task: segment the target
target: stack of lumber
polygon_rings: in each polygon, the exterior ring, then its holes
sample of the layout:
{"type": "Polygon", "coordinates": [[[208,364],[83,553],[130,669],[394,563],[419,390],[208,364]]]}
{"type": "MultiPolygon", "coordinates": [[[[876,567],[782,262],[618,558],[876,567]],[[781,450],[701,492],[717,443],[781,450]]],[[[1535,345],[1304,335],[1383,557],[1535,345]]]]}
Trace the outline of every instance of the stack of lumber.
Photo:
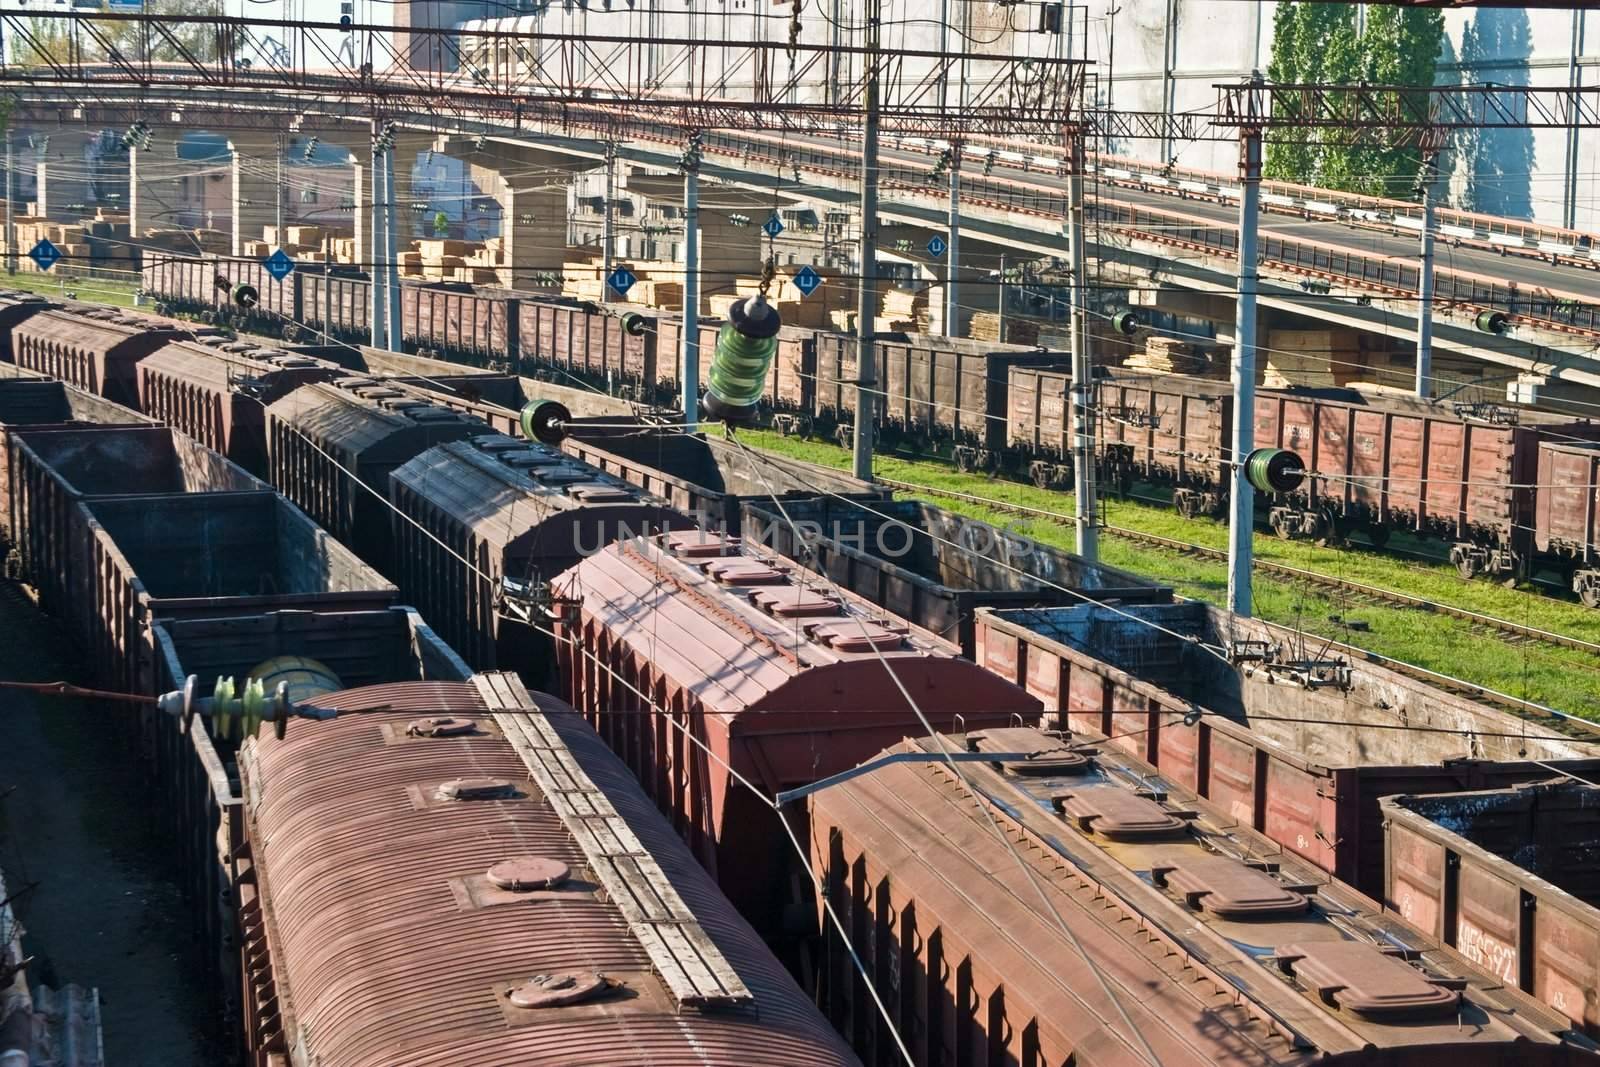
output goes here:
{"type": "Polygon", "coordinates": [[[1334,387],[1362,374],[1362,355],[1356,331],[1345,329],[1322,330],[1272,330],[1267,333],[1267,351],[1260,360],[1264,365],[1263,384],[1271,388],[1299,387],[1334,387]]]}
{"type": "Polygon", "coordinates": [[[84,225],[55,223],[47,219],[29,215],[16,217],[14,221],[20,255],[17,269],[27,271],[37,271],[37,267],[26,255],[41,240],[48,239],[61,253],[61,266],[70,269],[82,269],[89,266],[91,255],[87,229],[84,225]]]}
{"type": "Polygon", "coordinates": [[[1142,349],[1133,353],[1123,365],[1130,369],[1160,373],[1197,374],[1202,372],[1208,367],[1206,361],[1196,353],[1193,347],[1187,343],[1173,338],[1156,335],[1150,335],[1142,349]]]}
{"type": "Polygon", "coordinates": [[[1043,320],[1011,315],[1006,316],[1003,324],[1005,336],[1001,336],[1002,323],[999,314],[991,312],[977,312],[972,315],[968,334],[973,340],[1030,345],[1039,343],[1040,330],[1043,320]]]}
{"type": "Polygon", "coordinates": [[[930,313],[928,290],[924,287],[916,290],[890,288],[883,293],[879,321],[888,320],[890,330],[923,333],[928,331],[930,313]]]}

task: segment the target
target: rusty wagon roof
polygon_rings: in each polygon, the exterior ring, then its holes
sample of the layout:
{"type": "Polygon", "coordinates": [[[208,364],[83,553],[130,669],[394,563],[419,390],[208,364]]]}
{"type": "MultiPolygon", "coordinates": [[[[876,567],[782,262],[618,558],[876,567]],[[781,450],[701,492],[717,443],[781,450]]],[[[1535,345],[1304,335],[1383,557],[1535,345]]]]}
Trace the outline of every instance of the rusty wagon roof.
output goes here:
{"type": "Polygon", "coordinates": [[[13,335],[18,339],[31,337],[39,341],[73,346],[83,350],[114,354],[131,342],[136,342],[140,350],[149,350],[160,338],[183,339],[217,333],[214,329],[186,324],[175,320],[116,309],[65,308],[42,311],[16,327],[13,335]]]}
{"type": "MultiPolygon", "coordinates": [[[[416,399],[415,395],[372,379],[352,376],[335,382],[309,384],[268,405],[269,417],[290,424],[319,444],[355,456],[402,436],[419,436],[434,444],[488,432],[487,426],[479,420],[416,399]]],[[[411,455],[428,445],[424,442],[411,455]]]]}
{"type": "MultiPolygon", "coordinates": [[[[1166,1067],[1368,1063],[1484,1065],[1587,1062],[1594,1047],[1559,1018],[1426,936],[1412,933],[1375,902],[1278,850],[1265,838],[1188,793],[1170,792],[1113,752],[1082,751],[1070,759],[1060,736],[1010,727],[938,740],[949,749],[1038,754],[1040,759],[965,763],[967,787],[938,762],[888,764],[811,796],[812,852],[820,861],[845,843],[844,865],[864,861],[869,910],[886,902],[913,911],[920,942],[940,935],[947,961],[962,959],[982,1018],[982,998],[1000,988],[1007,1028],[1037,1025],[1041,1061],[1108,1067],[1143,1062],[1124,1022],[1083,957],[1091,959],[1166,1067]],[[1014,856],[988,823],[992,816],[1021,847],[1014,856]],[[1063,922],[1082,943],[1082,955],[1062,930],[1063,922]]],[[[899,745],[895,752],[937,752],[934,740],[899,745]]]]}
{"type": "Polygon", "coordinates": [[[765,711],[810,710],[901,712],[909,710],[879,658],[908,669],[895,673],[917,701],[947,709],[1032,712],[1034,702],[1014,686],[958,657],[956,646],[832,585],[792,561],[745,542],[699,529],[612,545],[569,570],[552,584],[557,595],[580,603],[590,625],[600,627],[697,698],[706,711],[732,716],[746,709],[765,711]]]}
{"type": "Polygon", "coordinates": [[[232,383],[241,379],[263,377],[282,371],[345,373],[337,364],[264,345],[236,341],[220,336],[170,342],[140,362],[140,373],[163,373],[192,382],[225,389],[232,383]]]}
{"type": "Polygon", "coordinates": [[[299,1053],[292,1062],[330,1067],[573,1067],[626,1064],[846,1065],[857,1061],[744,921],[735,913],[616,757],[571,709],[544,694],[531,698],[540,713],[496,721],[472,683],[423,682],[377,686],[319,698],[317,703],[346,709],[384,705],[392,710],[293,727],[282,743],[265,731],[243,749],[241,765],[253,852],[286,1044],[299,1053]],[[538,768],[518,753],[497,722],[517,729],[537,721],[550,748],[568,753],[644,849],[639,864],[653,863],[711,945],[709,958],[725,960],[752,999],[743,1008],[703,1009],[678,1004],[614,896],[595,891],[602,875],[593,843],[581,844],[539,785],[538,768]],[[624,992],[567,1007],[515,1008],[506,989],[537,975],[598,971],[626,983],[624,992]],[[484,873],[502,860],[533,855],[570,867],[571,882],[518,896],[494,887],[484,873]],[[440,800],[435,790],[445,781],[486,776],[514,782],[516,799],[440,800]],[[419,715],[472,717],[478,725],[472,737],[408,737],[407,722],[419,715]]]}
{"type": "Polygon", "coordinates": [[[422,498],[431,501],[487,543],[506,548],[536,529],[551,518],[580,508],[617,510],[644,516],[660,515],[667,506],[661,499],[561,452],[500,434],[489,434],[442,445],[423,452],[392,473],[391,478],[422,498]]]}

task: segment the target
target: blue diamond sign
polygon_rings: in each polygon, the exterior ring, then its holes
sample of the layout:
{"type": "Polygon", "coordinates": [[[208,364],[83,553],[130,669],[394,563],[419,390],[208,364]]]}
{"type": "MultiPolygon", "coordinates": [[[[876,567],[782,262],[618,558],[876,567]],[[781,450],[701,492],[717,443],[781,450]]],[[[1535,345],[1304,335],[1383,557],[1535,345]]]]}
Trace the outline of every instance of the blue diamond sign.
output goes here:
{"type": "Polygon", "coordinates": [[[775,213],[763,224],[762,229],[767,236],[774,239],[784,231],[784,226],[780,218],[775,213]]]}
{"type": "Polygon", "coordinates": [[[936,258],[943,257],[948,250],[948,246],[944,238],[938,235],[934,235],[928,242],[926,247],[930,255],[936,258]]]}
{"type": "Polygon", "coordinates": [[[607,278],[607,284],[621,296],[625,296],[629,290],[637,281],[636,276],[626,267],[619,266],[613,270],[607,278]]]}
{"type": "Polygon", "coordinates": [[[263,265],[268,274],[276,281],[281,282],[295,269],[295,261],[280,248],[263,260],[263,265]]]}
{"type": "Polygon", "coordinates": [[[34,261],[41,271],[49,271],[61,258],[61,254],[58,248],[48,239],[42,239],[28,252],[29,257],[34,261]]]}
{"type": "Polygon", "coordinates": [[[807,265],[797,272],[793,279],[794,284],[804,298],[810,295],[822,284],[822,279],[810,265],[807,265]]]}

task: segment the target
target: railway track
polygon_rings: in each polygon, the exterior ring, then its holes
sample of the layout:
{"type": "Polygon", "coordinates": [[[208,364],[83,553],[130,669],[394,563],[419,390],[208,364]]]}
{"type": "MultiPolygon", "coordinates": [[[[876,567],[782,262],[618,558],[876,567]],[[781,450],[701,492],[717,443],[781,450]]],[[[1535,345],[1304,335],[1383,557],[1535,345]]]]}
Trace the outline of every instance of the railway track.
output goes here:
{"type": "MultiPolygon", "coordinates": [[[[1254,562],[1255,570],[1290,581],[1375,602],[1459,619],[1480,631],[1516,641],[1577,650],[1600,657],[1600,644],[1406,594],[1258,558],[1254,562]]],[[[1394,669],[1444,689],[1548,722],[1572,718],[1562,711],[1382,655],[1360,647],[1330,640],[1329,647],[1348,655],[1394,669]]],[[[1071,526],[1071,521],[1057,513],[923,484],[880,478],[879,483],[898,490],[971,502],[1005,513],[1049,521],[1059,526],[1071,526]]],[[[1116,526],[1101,527],[1113,536],[1177,553],[1210,560],[1226,561],[1226,551],[1116,526]]]]}

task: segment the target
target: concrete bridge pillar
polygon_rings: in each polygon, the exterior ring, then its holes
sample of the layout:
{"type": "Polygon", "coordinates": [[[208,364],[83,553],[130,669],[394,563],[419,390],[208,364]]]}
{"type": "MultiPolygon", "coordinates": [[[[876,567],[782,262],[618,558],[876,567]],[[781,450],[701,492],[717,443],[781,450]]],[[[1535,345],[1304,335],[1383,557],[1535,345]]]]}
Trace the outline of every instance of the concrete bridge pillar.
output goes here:
{"type": "MultiPolygon", "coordinates": [[[[273,225],[280,214],[279,199],[284,191],[280,181],[282,142],[277,137],[269,140],[230,140],[231,164],[231,255],[242,256],[244,243],[262,240],[264,227],[273,225]]],[[[284,238],[280,233],[277,243],[282,245],[284,238]]]]}
{"type": "Polygon", "coordinates": [[[93,165],[89,152],[90,145],[98,136],[98,131],[59,128],[35,136],[35,148],[38,154],[35,166],[35,200],[37,215],[60,221],[74,221],[86,215],[92,215],[96,206],[92,190],[93,165]]]}

